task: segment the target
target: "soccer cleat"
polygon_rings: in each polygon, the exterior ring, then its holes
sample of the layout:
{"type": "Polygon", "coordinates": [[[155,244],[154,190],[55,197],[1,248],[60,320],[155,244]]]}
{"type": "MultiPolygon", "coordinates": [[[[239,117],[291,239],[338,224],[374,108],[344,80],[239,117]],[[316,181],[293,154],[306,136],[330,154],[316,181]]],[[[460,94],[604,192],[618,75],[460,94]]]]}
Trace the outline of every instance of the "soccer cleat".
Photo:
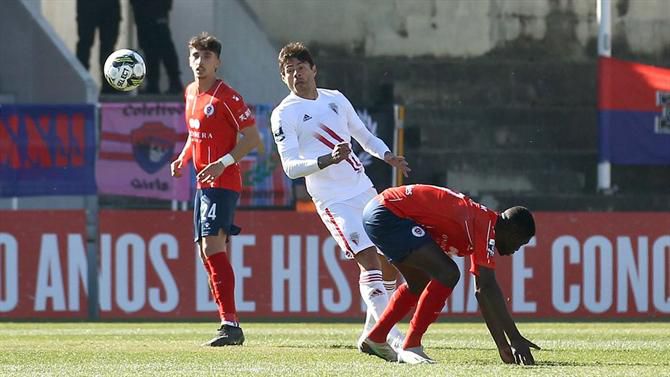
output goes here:
{"type": "Polygon", "coordinates": [[[217,334],[214,338],[207,342],[202,345],[205,346],[218,347],[223,346],[233,346],[242,345],[245,339],[244,334],[241,328],[224,324],[218,329],[217,334]]]}
{"type": "Polygon", "coordinates": [[[402,363],[413,364],[432,364],[436,362],[427,355],[423,350],[423,346],[419,346],[400,350],[397,355],[398,362],[402,363]]]}
{"type": "Polygon", "coordinates": [[[358,344],[358,348],[361,352],[379,357],[387,361],[394,362],[398,362],[398,357],[396,352],[387,342],[381,343],[372,342],[369,338],[365,338],[358,344]]]}
{"type": "Polygon", "coordinates": [[[404,349],[402,348],[404,341],[404,337],[401,335],[397,337],[390,337],[390,335],[387,339],[387,343],[398,353],[404,349]]]}

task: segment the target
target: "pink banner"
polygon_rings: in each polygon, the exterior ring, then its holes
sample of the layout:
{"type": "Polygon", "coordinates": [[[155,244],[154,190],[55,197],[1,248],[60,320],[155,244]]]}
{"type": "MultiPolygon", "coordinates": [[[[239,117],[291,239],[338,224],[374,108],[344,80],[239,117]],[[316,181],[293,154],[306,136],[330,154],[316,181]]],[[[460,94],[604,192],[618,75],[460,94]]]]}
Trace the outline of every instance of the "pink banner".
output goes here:
{"type": "Polygon", "coordinates": [[[170,163],[182,149],[187,137],[182,103],[102,103],[101,108],[101,122],[100,149],[96,169],[96,177],[99,193],[163,199],[190,200],[190,182],[188,175],[180,179],[173,179],[170,175],[170,163]]]}

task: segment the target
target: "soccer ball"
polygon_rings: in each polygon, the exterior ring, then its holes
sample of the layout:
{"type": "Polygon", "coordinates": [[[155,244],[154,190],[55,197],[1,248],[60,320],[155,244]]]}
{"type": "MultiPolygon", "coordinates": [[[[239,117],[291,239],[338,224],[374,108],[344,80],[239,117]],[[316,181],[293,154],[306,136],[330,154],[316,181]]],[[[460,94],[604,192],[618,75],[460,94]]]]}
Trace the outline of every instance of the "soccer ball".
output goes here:
{"type": "Polygon", "coordinates": [[[138,53],[129,49],[120,49],[113,52],[106,60],[104,66],[104,76],[109,85],[120,91],[129,91],[138,87],[142,82],[146,73],[146,67],[142,56],[138,53]]]}

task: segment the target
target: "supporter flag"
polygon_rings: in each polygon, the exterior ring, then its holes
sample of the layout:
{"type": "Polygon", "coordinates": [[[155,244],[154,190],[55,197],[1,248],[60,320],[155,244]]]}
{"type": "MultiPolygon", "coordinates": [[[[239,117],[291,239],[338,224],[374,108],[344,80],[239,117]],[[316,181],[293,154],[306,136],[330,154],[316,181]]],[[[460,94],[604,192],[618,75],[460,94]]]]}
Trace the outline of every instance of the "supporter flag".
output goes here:
{"type": "Polygon", "coordinates": [[[2,105],[0,107],[0,197],[50,195],[94,195],[96,191],[94,175],[95,143],[95,109],[93,105],[2,105]]]}
{"type": "MultiPolygon", "coordinates": [[[[170,175],[170,164],[182,150],[187,137],[184,115],[184,107],[182,103],[102,103],[101,108],[101,126],[100,149],[96,169],[97,184],[100,193],[162,199],[190,200],[190,180],[188,175],[177,180],[170,175]]],[[[186,167],[183,172],[189,172],[186,167]]]]}
{"type": "Polygon", "coordinates": [[[243,185],[239,205],[246,208],[275,207],[293,207],[292,181],[284,174],[276,147],[272,137],[269,118],[272,110],[271,105],[258,104],[251,107],[255,117],[257,127],[261,136],[261,145],[240,161],[243,185]]]}
{"type": "Polygon", "coordinates": [[[599,63],[599,96],[598,100],[600,144],[599,148],[600,160],[623,165],[663,165],[670,164],[670,70],[601,56],[599,63]]]}

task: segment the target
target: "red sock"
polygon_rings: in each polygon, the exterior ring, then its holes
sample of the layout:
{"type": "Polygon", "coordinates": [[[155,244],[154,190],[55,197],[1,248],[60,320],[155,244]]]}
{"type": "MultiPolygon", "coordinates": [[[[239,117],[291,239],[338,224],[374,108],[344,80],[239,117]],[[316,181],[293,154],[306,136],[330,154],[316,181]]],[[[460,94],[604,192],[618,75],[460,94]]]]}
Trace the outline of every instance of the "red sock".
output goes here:
{"type": "Polygon", "coordinates": [[[451,294],[453,289],[443,285],[436,280],[431,280],[422,293],[419,299],[416,310],[410,322],[403,347],[404,349],[421,346],[421,340],[429,325],[436,321],[446,301],[451,294]]]}
{"type": "Polygon", "coordinates": [[[234,295],[235,280],[233,270],[225,252],[217,252],[206,259],[208,266],[207,270],[210,275],[211,286],[221,319],[225,321],[238,322],[238,317],[236,311],[234,295]]]}
{"type": "Polygon", "coordinates": [[[391,297],[387,306],[381,315],[379,320],[372,329],[368,335],[369,339],[375,342],[380,343],[386,342],[386,338],[389,332],[394,325],[405,317],[410,310],[415,306],[419,298],[409,290],[406,283],[397,288],[397,289],[391,297]]]}

